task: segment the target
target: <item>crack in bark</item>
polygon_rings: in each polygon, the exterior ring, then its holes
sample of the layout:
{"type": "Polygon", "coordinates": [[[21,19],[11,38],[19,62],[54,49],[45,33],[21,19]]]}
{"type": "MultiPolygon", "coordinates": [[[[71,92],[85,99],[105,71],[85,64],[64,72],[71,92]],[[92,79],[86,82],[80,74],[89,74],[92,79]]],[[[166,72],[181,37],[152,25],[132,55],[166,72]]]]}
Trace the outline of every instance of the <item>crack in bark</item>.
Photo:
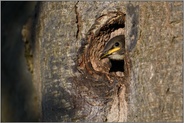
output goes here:
{"type": "Polygon", "coordinates": [[[123,122],[126,121],[127,121],[127,103],[125,99],[125,89],[126,89],[124,85],[120,85],[120,87],[118,89],[118,95],[117,93],[118,99],[118,111],[119,109],[118,116],[118,121],[122,122],[123,120],[123,122]]]}
{"type": "Polygon", "coordinates": [[[77,6],[79,2],[78,0],[77,3],[75,5],[75,10],[76,18],[77,30],[76,34],[76,38],[77,40],[79,36],[80,24],[79,25],[80,19],[79,17],[78,6],[77,6]]]}
{"type": "Polygon", "coordinates": [[[121,102],[119,95],[120,97],[120,92],[121,86],[119,87],[118,88],[117,94],[118,98],[118,121],[120,118],[120,107],[121,109],[120,104],[120,100],[121,102]]]}

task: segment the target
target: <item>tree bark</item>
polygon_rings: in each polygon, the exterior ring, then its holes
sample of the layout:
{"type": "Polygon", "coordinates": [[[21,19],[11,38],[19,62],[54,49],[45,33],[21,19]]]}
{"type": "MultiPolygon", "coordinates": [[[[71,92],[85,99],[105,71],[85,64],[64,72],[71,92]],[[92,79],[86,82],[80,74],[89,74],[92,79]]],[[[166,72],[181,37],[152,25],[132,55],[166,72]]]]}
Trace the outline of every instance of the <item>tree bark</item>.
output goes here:
{"type": "Polygon", "coordinates": [[[182,121],[182,66],[182,6],[182,2],[119,2],[44,2],[40,3],[36,25],[34,50],[33,57],[33,78],[39,97],[38,106],[41,113],[41,121],[72,121],[115,122],[132,121],[136,122],[147,121],[182,121]],[[116,65],[107,59],[100,61],[99,57],[106,42],[111,38],[120,34],[124,34],[126,38],[126,53],[124,61],[119,67],[123,67],[124,71],[109,72],[110,68],[116,65]]]}
{"type": "Polygon", "coordinates": [[[183,38],[182,34],[183,30],[182,26],[183,22],[182,17],[182,8],[183,10],[182,2],[140,2],[139,5],[139,37],[137,41],[137,44],[131,56],[133,66],[132,71],[132,84],[133,90],[131,99],[132,101],[132,111],[130,114],[128,119],[131,121],[140,121],[169,122],[182,122],[182,42],[183,38]]]}

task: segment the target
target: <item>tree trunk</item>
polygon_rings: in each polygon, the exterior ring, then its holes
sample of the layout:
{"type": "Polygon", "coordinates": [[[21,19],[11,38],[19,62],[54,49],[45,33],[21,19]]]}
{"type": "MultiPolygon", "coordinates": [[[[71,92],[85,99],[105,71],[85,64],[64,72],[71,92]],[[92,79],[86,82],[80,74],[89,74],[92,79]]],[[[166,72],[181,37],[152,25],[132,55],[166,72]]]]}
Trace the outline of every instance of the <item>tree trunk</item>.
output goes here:
{"type": "Polygon", "coordinates": [[[127,121],[131,122],[152,121],[182,121],[182,53],[182,2],[119,2],[41,2],[39,8],[38,14],[36,22],[35,39],[33,54],[33,79],[39,96],[38,103],[38,109],[41,113],[41,121],[73,121],[114,122],[123,122],[127,121]],[[120,66],[107,59],[99,60],[101,53],[106,42],[113,37],[120,34],[124,34],[126,38],[126,53],[125,58],[120,66]],[[111,71],[111,67],[123,68],[123,70],[116,69],[115,71],[111,71]]]}

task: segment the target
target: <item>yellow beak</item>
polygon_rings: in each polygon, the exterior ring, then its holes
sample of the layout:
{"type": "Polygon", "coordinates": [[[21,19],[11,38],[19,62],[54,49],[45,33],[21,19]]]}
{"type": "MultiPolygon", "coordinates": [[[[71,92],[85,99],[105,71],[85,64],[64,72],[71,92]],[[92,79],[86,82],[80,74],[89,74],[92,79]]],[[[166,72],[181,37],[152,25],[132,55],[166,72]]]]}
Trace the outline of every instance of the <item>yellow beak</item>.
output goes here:
{"type": "Polygon", "coordinates": [[[100,59],[101,57],[101,59],[104,58],[109,55],[121,49],[119,48],[121,47],[114,47],[116,48],[112,49],[105,53],[101,55],[100,59]]]}

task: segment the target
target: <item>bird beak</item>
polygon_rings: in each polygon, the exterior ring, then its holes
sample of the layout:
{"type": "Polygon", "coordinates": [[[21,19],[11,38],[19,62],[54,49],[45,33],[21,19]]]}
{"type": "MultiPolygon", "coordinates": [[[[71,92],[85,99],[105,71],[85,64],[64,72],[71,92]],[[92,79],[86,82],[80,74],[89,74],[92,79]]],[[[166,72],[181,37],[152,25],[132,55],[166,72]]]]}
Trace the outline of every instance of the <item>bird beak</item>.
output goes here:
{"type": "Polygon", "coordinates": [[[115,47],[115,48],[108,50],[110,51],[106,51],[104,52],[103,50],[102,56],[101,54],[100,59],[102,59],[106,57],[119,50],[120,50],[120,47],[115,47]]]}

